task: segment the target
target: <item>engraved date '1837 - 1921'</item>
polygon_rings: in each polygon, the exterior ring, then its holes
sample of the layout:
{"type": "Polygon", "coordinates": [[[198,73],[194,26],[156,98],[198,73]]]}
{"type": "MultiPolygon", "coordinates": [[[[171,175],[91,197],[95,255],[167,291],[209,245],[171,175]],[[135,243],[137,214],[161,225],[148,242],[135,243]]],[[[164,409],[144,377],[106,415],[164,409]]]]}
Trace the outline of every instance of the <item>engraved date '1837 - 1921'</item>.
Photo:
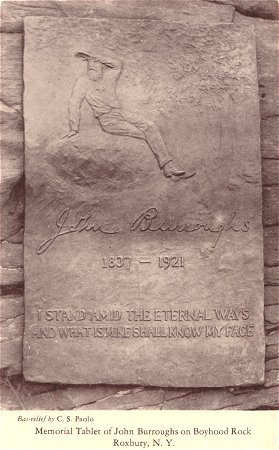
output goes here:
{"type": "MultiPolygon", "coordinates": [[[[121,269],[130,270],[132,263],[136,263],[144,265],[152,264],[152,258],[134,258],[130,256],[113,256],[109,255],[111,256],[101,258],[103,263],[102,268],[107,269],[121,269]]],[[[158,268],[166,270],[170,268],[184,268],[184,256],[169,256],[165,255],[163,256],[158,256],[156,259],[157,266],[158,268]]]]}
{"type": "Polygon", "coordinates": [[[192,232],[202,231],[214,234],[215,238],[212,244],[212,248],[215,248],[220,238],[224,233],[229,231],[238,232],[248,232],[250,228],[250,221],[243,221],[242,225],[236,225],[235,222],[237,212],[233,211],[230,215],[228,220],[224,220],[220,221],[216,224],[204,222],[188,223],[176,223],[169,220],[163,220],[158,218],[158,210],[154,207],[148,209],[137,217],[135,221],[130,225],[129,230],[122,230],[114,226],[108,228],[101,224],[96,224],[93,215],[90,213],[77,219],[74,223],[69,224],[70,208],[67,208],[61,213],[56,222],[57,229],[55,233],[40,244],[36,252],[39,256],[47,250],[55,243],[57,239],[67,234],[86,232],[97,232],[105,234],[112,235],[127,231],[134,232],[138,231],[143,232],[176,232],[180,233],[185,232],[189,233],[192,232]]]}

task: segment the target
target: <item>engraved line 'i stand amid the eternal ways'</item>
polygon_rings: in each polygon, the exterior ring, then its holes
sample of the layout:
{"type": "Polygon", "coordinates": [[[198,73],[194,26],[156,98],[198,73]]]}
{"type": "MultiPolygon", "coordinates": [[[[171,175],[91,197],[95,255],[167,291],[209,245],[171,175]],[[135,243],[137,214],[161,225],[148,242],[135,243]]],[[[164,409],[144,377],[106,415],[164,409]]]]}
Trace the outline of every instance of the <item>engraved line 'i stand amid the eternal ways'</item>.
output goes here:
{"type": "Polygon", "coordinates": [[[263,383],[264,369],[263,298],[263,274],[259,121],[254,33],[252,28],[232,25],[191,26],[144,20],[75,19],[27,18],[25,23],[24,78],[25,85],[24,102],[26,154],[25,294],[24,377],[31,381],[73,383],[98,383],[193,387],[209,386],[214,387],[263,383]]]}

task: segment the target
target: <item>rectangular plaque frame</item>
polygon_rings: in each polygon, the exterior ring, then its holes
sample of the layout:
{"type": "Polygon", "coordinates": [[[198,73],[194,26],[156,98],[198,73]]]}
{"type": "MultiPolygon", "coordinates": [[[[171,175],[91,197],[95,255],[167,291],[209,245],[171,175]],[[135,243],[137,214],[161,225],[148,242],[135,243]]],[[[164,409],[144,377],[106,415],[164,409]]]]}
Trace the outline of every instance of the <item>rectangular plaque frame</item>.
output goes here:
{"type": "Polygon", "coordinates": [[[24,79],[24,105],[26,150],[25,296],[24,377],[31,381],[85,384],[99,383],[189,387],[215,387],[263,383],[264,378],[263,263],[259,114],[254,34],[252,28],[232,25],[197,26],[193,27],[148,20],[70,19],[28,18],[25,22],[24,79]]]}

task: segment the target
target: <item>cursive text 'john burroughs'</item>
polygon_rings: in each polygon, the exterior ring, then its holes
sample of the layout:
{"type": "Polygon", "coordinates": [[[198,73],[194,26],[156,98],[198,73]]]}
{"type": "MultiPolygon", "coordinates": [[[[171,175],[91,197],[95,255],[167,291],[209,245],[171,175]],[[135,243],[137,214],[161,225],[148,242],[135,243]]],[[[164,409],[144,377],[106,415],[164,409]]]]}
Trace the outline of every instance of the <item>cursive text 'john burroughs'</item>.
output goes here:
{"type": "Polygon", "coordinates": [[[135,232],[159,232],[180,233],[185,232],[190,233],[200,231],[208,232],[214,234],[215,238],[211,248],[215,248],[223,233],[230,231],[237,232],[248,232],[250,227],[250,221],[245,221],[240,225],[236,225],[235,221],[237,212],[233,211],[227,221],[222,221],[215,225],[212,223],[203,222],[191,223],[184,222],[180,223],[158,219],[158,209],[153,207],[148,209],[137,217],[134,222],[130,225],[129,230],[121,230],[113,226],[110,228],[105,227],[101,224],[96,224],[91,213],[79,218],[73,223],[69,223],[70,208],[66,208],[58,218],[56,222],[56,232],[51,236],[40,244],[36,252],[39,256],[47,250],[61,237],[67,234],[86,232],[102,233],[111,235],[126,231],[135,232]]]}

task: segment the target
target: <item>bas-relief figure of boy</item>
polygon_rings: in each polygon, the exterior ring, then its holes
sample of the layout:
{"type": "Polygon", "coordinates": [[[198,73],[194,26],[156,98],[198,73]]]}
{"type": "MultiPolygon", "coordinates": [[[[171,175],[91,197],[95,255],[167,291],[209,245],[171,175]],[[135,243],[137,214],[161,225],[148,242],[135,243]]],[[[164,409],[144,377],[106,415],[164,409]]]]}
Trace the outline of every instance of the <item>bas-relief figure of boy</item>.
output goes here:
{"type": "Polygon", "coordinates": [[[116,93],[117,83],[121,75],[123,64],[118,58],[90,54],[85,52],[78,52],[75,56],[87,62],[87,73],[76,80],[70,100],[69,109],[69,119],[70,131],[66,137],[70,138],[78,133],[79,129],[81,103],[86,100],[91,107],[95,116],[103,130],[108,133],[131,137],[144,140],[146,142],[156,158],[160,168],[163,172],[164,176],[176,181],[182,178],[187,178],[192,177],[195,173],[195,169],[186,171],[176,167],[166,147],[159,131],[154,123],[133,113],[124,110],[120,104],[116,93]]]}

